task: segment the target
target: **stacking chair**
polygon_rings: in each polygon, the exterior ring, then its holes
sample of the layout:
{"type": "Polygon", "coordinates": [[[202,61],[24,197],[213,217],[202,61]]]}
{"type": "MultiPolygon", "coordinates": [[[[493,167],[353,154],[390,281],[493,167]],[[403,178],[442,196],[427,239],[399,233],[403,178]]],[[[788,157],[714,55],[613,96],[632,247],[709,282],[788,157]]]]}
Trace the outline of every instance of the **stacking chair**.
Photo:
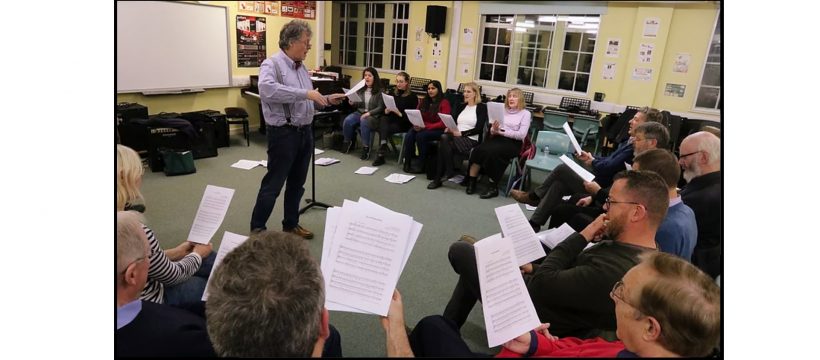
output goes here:
{"type": "Polygon", "coordinates": [[[523,190],[525,182],[530,179],[531,169],[542,170],[540,171],[550,172],[562,163],[559,156],[571,153],[574,151],[569,137],[566,133],[562,133],[550,131],[540,131],[535,142],[536,150],[536,154],[534,158],[526,161],[522,178],[519,184],[519,189],[523,190]],[[544,152],[545,145],[549,147],[549,153],[544,152]]]}
{"type": "Polygon", "coordinates": [[[567,116],[563,115],[547,113],[545,111],[543,121],[543,129],[549,131],[559,132],[564,133],[563,124],[567,122],[567,116]]]}
{"type": "MultiPolygon", "coordinates": [[[[243,132],[246,139],[247,146],[249,146],[249,127],[248,114],[245,109],[238,107],[228,107],[224,109],[226,116],[228,125],[243,125],[243,132]]],[[[264,123],[264,119],[260,120],[264,123]]]]}
{"type": "Polygon", "coordinates": [[[575,136],[582,148],[591,140],[594,144],[594,149],[593,154],[597,154],[598,148],[598,135],[600,126],[600,122],[597,120],[592,120],[577,118],[575,118],[573,124],[572,129],[575,136]]]}

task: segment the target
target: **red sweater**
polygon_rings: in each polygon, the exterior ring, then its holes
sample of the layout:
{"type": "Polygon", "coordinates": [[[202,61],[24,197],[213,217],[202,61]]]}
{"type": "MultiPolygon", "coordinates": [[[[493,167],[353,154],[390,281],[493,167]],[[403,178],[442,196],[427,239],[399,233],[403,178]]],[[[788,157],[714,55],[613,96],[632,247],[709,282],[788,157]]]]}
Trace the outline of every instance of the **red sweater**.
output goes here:
{"type": "MultiPolygon", "coordinates": [[[[442,129],[446,128],[446,126],[440,118],[437,113],[430,112],[424,111],[427,109],[423,109],[421,112],[422,117],[425,124],[425,130],[442,129]]],[[[442,99],[439,109],[438,113],[451,114],[451,107],[447,99],[442,99]]]]}
{"type": "MultiPolygon", "coordinates": [[[[543,334],[537,333],[538,341],[537,351],[532,357],[614,357],[625,348],[621,341],[609,342],[599,337],[592,339],[581,339],[573,337],[562,338],[556,341],[549,341],[543,334]]],[[[496,357],[503,358],[522,357],[523,355],[514,352],[502,347],[501,352],[496,355],[496,357]]]]}

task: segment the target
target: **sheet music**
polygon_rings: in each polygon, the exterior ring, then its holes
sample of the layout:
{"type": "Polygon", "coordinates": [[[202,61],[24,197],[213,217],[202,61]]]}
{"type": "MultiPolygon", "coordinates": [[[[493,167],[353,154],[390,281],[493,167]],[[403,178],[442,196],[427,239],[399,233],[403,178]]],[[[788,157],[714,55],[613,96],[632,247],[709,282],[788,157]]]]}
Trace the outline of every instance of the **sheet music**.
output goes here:
{"type": "Polygon", "coordinates": [[[247,170],[249,170],[262,164],[259,161],[247,160],[242,159],[231,165],[231,167],[247,170]]]}
{"type": "Polygon", "coordinates": [[[342,90],[345,92],[345,96],[347,96],[349,100],[355,103],[364,101],[362,99],[356,92],[349,89],[344,88],[342,90]]]}
{"type": "Polygon", "coordinates": [[[625,168],[627,170],[632,170],[632,164],[631,166],[628,162],[624,162],[625,168]]]}
{"type": "Polygon", "coordinates": [[[365,86],[365,79],[361,79],[357,84],[353,86],[350,90],[346,91],[345,96],[347,96],[352,99],[351,96],[354,96],[360,100],[353,100],[359,102],[361,101],[361,97],[358,96],[357,92],[365,86]]]}
{"type": "Polygon", "coordinates": [[[446,126],[448,128],[453,132],[458,131],[458,129],[457,125],[452,116],[448,114],[438,113],[439,116],[443,122],[446,126]]]}
{"type": "Polygon", "coordinates": [[[420,110],[414,109],[408,109],[404,111],[407,115],[409,120],[413,125],[425,128],[426,126],[423,120],[420,110]]]}
{"type": "Polygon", "coordinates": [[[353,172],[356,174],[368,175],[372,175],[374,173],[378,170],[378,167],[370,167],[364,166],[353,172]]]}
{"type": "Polygon", "coordinates": [[[503,122],[505,110],[505,103],[493,102],[492,101],[487,103],[488,108],[488,112],[490,123],[491,124],[497,121],[500,122],[500,126],[503,126],[503,122]]]}
{"type": "Polygon", "coordinates": [[[563,162],[568,166],[577,174],[584,180],[588,182],[592,182],[595,177],[594,175],[570,159],[565,155],[561,155],[559,159],[563,162]]]}
{"type": "Polygon", "coordinates": [[[340,162],[340,160],[338,159],[321,157],[323,158],[316,159],[315,162],[316,165],[325,166],[334,164],[340,162]]]}
{"type": "Polygon", "coordinates": [[[399,110],[396,105],[394,97],[385,93],[382,93],[382,95],[386,110],[390,110],[394,111],[399,112],[399,110]]]}
{"type": "Polygon", "coordinates": [[[583,152],[569,125],[566,121],[563,125],[563,129],[570,139],[572,144],[575,149],[577,154],[579,155],[583,152]]]}
{"type": "MultiPolygon", "coordinates": [[[[553,249],[559,244],[565,240],[576,231],[566,223],[563,223],[560,227],[546,230],[540,232],[536,235],[541,242],[546,246],[551,249],[553,249]]],[[[591,241],[585,248],[585,250],[594,245],[591,241]]]]}
{"type": "Polygon", "coordinates": [[[401,265],[412,225],[412,218],[406,215],[381,211],[367,211],[373,207],[358,203],[346,204],[339,221],[332,241],[327,272],[327,299],[331,301],[383,316],[387,315],[393,291],[397,282],[401,265]]]}
{"type": "Polygon", "coordinates": [[[201,300],[203,301],[207,301],[209,293],[208,292],[210,281],[213,277],[214,272],[221,263],[224,257],[234,249],[243,243],[248,239],[248,236],[240,235],[225,231],[216,256],[205,288],[201,300]]]}
{"type": "Polygon", "coordinates": [[[408,175],[397,173],[393,173],[384,178],[386,181],[391,183],[402,184],[408,182],[414,178],[415,178],[415,175],[408,175]]]}
{"type": "Polygon", "coordinates": [[[539,326],[540,322],[525,284],[516,263],[512,242],[496,234],[475,243],[475,251],[485,324],[489,348],[500,345],[539,326]]]}
{"type": "Polygon", "coordinates": [[[318,155],[323,153],[326,151],[316,148],[314,148],[314,155],[318,155]]]}
{"type": "Polygon", "coordinates": [[[538,240],[534,231],[527,220],[518,203],[495,208],[495,213],[501,227],[504,237],[512,242],[515,252],[516,259],[519,266],[529,263],[546,255],[538,240]]]}
{"type": "Polygon", "coordinates": [[[234,193],[234,189],[227,188],[210,185],[207,185],[196,215],[188,236],[188,241],[204,244],[209,243],[214,234],[222,223],[234,193]]]}

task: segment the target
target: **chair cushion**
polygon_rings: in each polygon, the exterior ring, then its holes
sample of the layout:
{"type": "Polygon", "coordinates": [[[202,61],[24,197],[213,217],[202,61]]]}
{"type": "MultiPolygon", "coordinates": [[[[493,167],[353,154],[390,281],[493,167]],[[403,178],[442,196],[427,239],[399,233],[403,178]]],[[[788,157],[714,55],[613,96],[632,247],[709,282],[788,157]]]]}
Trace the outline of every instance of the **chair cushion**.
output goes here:
{"type": "Polygon", "coordinates": [[[247,118],[248,114],[244,108],[236,107],[226,107],[224,110],[227,118],[247,118]]]}

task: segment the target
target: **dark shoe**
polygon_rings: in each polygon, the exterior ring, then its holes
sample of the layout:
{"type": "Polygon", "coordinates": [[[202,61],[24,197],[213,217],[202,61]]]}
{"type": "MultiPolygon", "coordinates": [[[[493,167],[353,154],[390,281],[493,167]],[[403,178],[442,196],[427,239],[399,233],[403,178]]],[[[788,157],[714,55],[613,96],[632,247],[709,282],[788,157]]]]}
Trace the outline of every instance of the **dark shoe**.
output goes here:
{"type": "Polygon", "coordinates": [[[436,189],[442,186],[442,182],[439,180],[434,180],[428,184],[427,189],[433,190],[431,189],[436,189]]]}
{"type": "Polygon", "coordinates": [[[410,168],[408,172],[412,174],[420,174],[425,172],[423,168],[414,166],[410,166],[410,168]]]}
{"type": "Polygon", "coordinates": [[[411,167],[411,161],[409,158],[405,158],[403,165],[403,172],[408,173],[410,173],[411,167]]]}
{"type": "Polygon", "coordinates": [[[466,193],[472,195],[470,194],[474,194],[476,190],[476,186],[477,178],[473,177],[468,177],[467,184],[466,193]]]}
{"type": "Polygon", "coordinates": [[[491,188],[484,192],[485,193],[480,194],[480,198],[483,199],[487,199],[499,196],[499,192],[497,187],[491,187],[491,188]]]}
{"type": "Polygon", "coordinates": [[[370,148],[365,146],[366,147],[363,147],[362,153],[360,157],[361,160],[368,160],[370,156],[370,148]]]}
{"type": "Polygon", "coordinates": [[[250,233],[253,234],[259,233],[266,230],[265,228],[254,228],[256,229],[252,229],[250,233]]]}
{"type": "Polygon", "coordinates": [[[517,202],[527,204],[531,206],[538,206],[539,202],[531,197],[529,193],[521,190],[512,189],[510,192],[510,196],[516,200],[517,202]]]}
{"type": "Polygon", "coordinates": [[[351,152],[353,149],[353,142],[349,141],[344,141],[342,147],[342,152],[346,154],[351,152]]]}
{"type": "Polygon", "coordinates": [[[288,230],[284,230],[282,231],[292,233],[305,239],[312,239],[314,238],[314,234],[310,231],[303,227],[299,225],[298,224],[295,228],[288,230]]]}
{"type": "Polygon", "coordinates": [[[372,166],[379,166],[385,164],[385,159],[383,154],[378,154],[376,159],[373,161],[372,166]]]}
{"type": "Polygon", "coordinates": [[[466,187],[468,185],[469,181],[468,182],[469,176],[464,176],[460,183],[458,184],[461,186],[466,187]]]}

